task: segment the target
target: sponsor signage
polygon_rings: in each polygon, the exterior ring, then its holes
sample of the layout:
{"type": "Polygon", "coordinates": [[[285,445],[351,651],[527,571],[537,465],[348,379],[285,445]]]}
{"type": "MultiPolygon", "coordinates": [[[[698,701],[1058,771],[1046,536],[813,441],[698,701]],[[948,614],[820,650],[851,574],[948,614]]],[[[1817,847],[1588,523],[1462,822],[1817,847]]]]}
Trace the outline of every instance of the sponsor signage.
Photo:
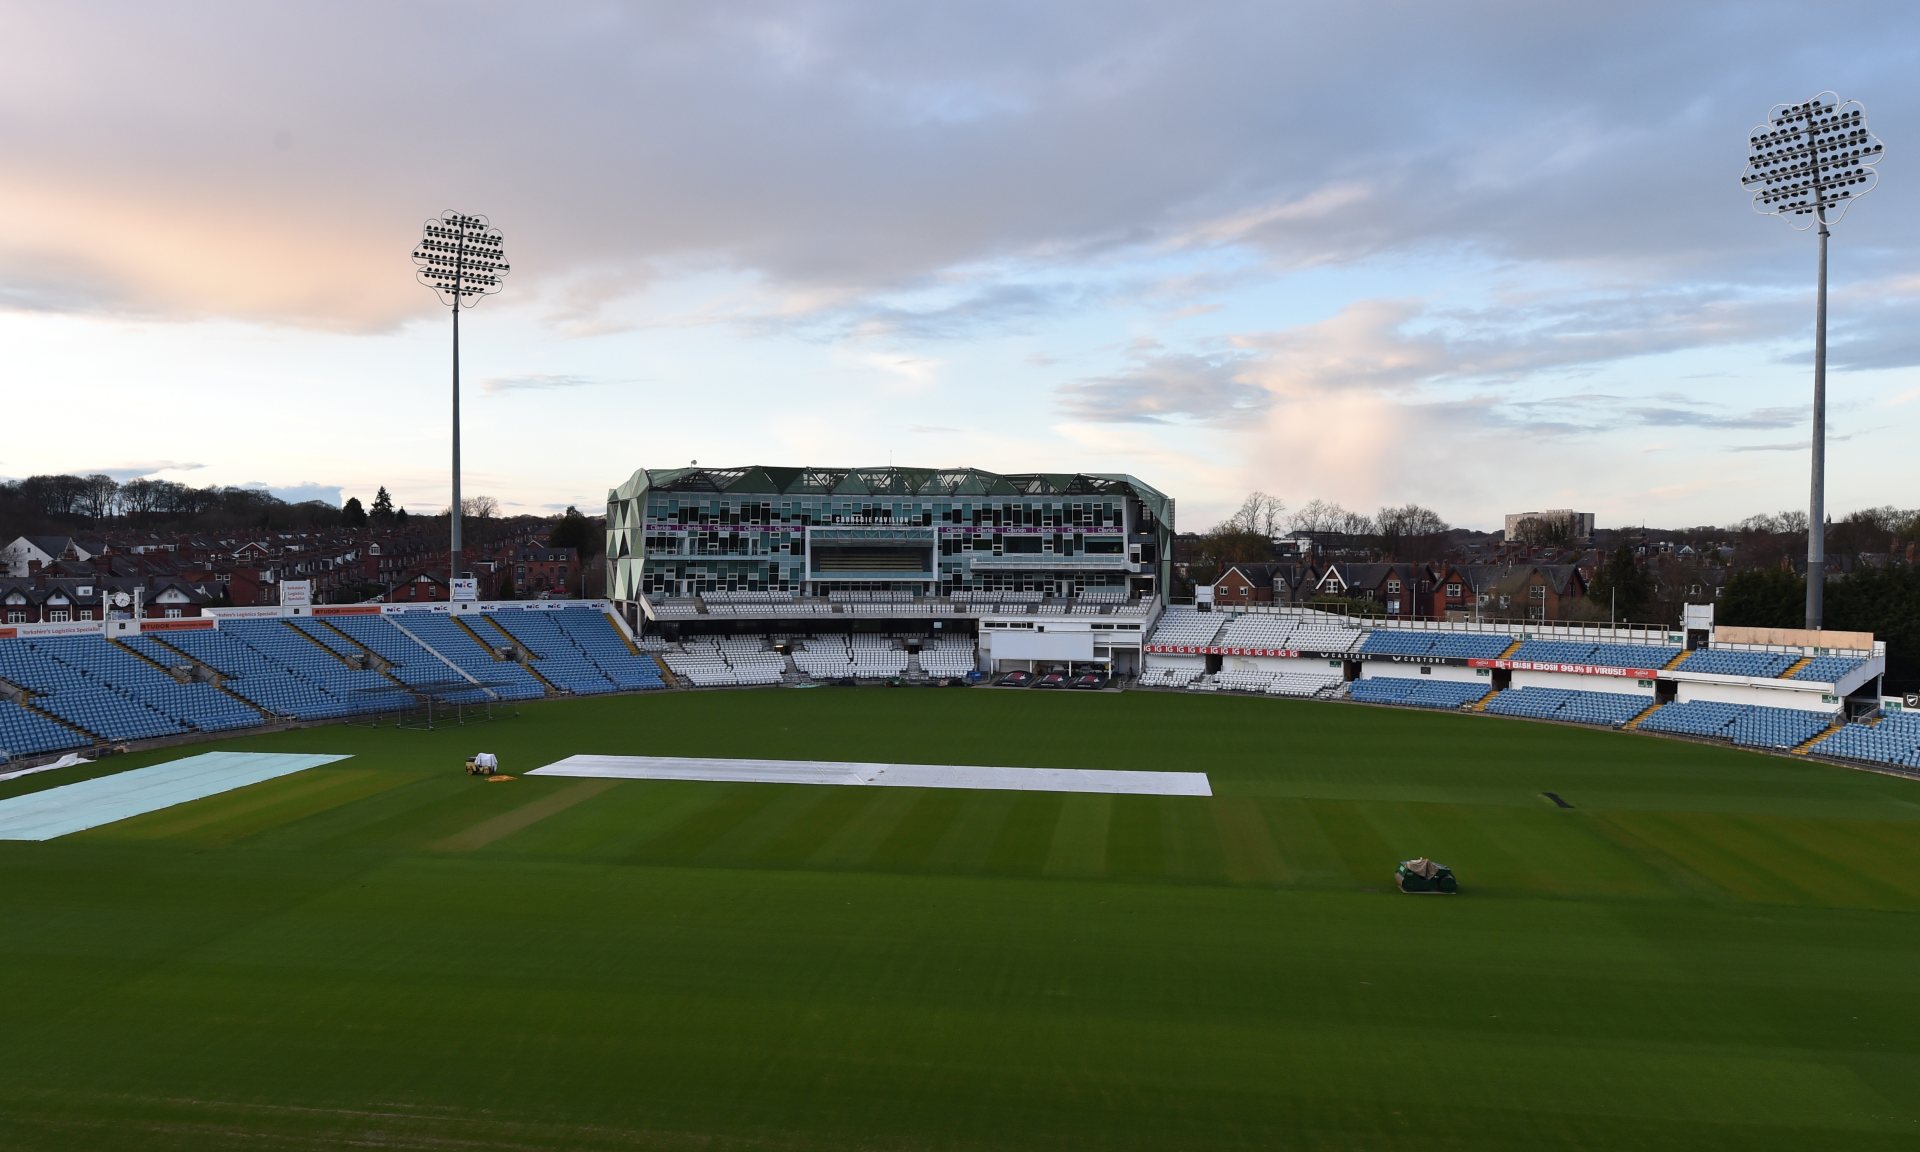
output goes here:
{"type": "Polygon", "coordinates": [[[167,632],[205,630],[213,629],[217,624],[213,618],[200,617],[194,618],[185,617],[181,618],[143,620],[138,631],[143,632],[167,632]]]}
{"type": "Polygon", "coordinates": [[[473,601],[477,599],[477,593],[478,583],[476,578],[470,577],[457,577],[450,580],[450,593],[452,601],[473,601]]]}
{"type": "Polygon", "coordinates": [[[10,639],[17,637],[17,629],[13,627],[0,627],[0,639],[10,639]]]}
{"type": "Polygon", "coordinates": [[[102,621],[79,621],[73,622],[26,624],[15,626],[11,633],[16,636],[53,636],[95,634],[102,634],[104,629],[102,621]]]}
{"type": "MultiPolygon", "coordinates": [[[[1339,663],[1351,654],[1343,651],[1325,651],[1276,648],[1236,647],[1152,644],[1144,647],[1147,653],[1214,655],[1265,658],[1297,658],[1328,659],[1339,663]]],[[[1427,659],[1424,663],[1442,663],[1438,660],[1427,659]]],[[[1402,659],[1411,661],[1416,658],[1407,657],[1402,659]]]]}
{"type": "Polygon", "coordinates": [[[307,608],[311,606],[311,580],[287,580],[280,583],[280,603],[283,608],[307,608]]]}
{"type": "Polygon", "coordinates": [[[319,617],[379,615],[382,607],[378,604],[347,605],[317,606],[312,609],[312,615],[319,617]]]}
{"type": "Polygon", "coordinates": [[[218,619],[241,619],[276,618],[285,615],[279,607],[244,607],[242,608],[222,608],[208,609],[206,613],[218,619]]]}
{"type": "Polygon", "coordinates": [[[1465,662],[1471,667],[1523,671],[1528,671],[1652,680],[1658,678],[1658,671],[1650,669],[1622,668],[1598,665],[1549,662],[1476,658],[1465,662]]]}

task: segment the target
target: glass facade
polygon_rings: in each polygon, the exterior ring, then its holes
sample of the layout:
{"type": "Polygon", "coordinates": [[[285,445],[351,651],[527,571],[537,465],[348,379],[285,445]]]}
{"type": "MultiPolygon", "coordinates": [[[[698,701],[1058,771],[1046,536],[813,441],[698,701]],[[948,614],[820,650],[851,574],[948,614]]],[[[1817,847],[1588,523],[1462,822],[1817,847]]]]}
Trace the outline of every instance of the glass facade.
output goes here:
{"type": "Polygon", "coordinates": [[[753,468],[642,470],[609,495],[607,552],[611,598],[625,602],[737,591],[785,592],[808,597],[855,589],[937,595],[966,591],[1018,591],[1070,597],[1088,589],[1154,596],[1164,587],[1170,563],[1173,501],[1131,477],[1047,474],[1001,475],[972,470],[753,468]]]}

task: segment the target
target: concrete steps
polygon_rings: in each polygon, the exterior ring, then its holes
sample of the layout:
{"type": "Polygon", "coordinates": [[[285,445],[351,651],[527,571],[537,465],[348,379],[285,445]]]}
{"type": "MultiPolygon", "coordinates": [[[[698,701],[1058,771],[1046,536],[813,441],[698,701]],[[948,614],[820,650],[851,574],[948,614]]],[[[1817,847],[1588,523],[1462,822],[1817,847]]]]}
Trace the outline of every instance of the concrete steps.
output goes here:
{"type": "Polygon", "coordinates": [[[1624,724],[1622,727],[1629,730],[1636,729],[1655,711],[1663,705],[1657,702],[1650,705],[1624,724]]]}
{"type": "Polygon", "coordinates": [[[1839,724],[1833,724],[1792,749],[1792,754],[1799,755],[1806,755],[1812,747],[1830,737],[1843,725],[1839,724]]]}
{"type": "Polygon", "coordinates": [[[1684,650],[1669,661],[1663,666],[1663,670],[1669,670],[1677,668],[1687,660],[1692,654],[1692,650],[1684,650]]]}
{"type": "Polygon", "coordinates": [[[1470,706],[1470,710],[1476,712],[1483,712],[1486,708],[1499,693],[1500,689],[1491,689],[1483,697],[1470,706]]]}
{"type": "Polygon", "coordinates": [[[1778,679],[1790,679],[1801,670],[1811,663],[1813,657],[1804,656],[1778,674],[1778,679]]]}

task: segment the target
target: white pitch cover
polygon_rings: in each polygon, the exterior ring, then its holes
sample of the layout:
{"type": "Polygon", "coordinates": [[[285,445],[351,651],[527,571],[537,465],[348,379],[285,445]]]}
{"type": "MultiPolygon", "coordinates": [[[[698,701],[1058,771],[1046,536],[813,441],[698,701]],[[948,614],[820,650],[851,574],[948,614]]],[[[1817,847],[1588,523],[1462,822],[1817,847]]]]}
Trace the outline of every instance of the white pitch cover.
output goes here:
{"type": "Polygon", "coordinates": [[[1147,771],[770,760],[714,758],[577,755],[531,771],[526,775],[707,782],[812,784],[1186,796],[1212,796],[1206,773],[1147,771]]]}

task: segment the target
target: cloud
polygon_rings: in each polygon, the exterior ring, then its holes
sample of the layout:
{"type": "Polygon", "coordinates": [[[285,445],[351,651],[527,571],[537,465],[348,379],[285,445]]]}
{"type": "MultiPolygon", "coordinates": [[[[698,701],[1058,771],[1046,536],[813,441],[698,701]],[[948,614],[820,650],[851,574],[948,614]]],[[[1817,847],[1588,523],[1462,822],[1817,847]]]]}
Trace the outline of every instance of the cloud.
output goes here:
{"type": "MultiPolygon", "coordinates": [[[[1728,446],[1722,450],[1735,453],[1792,452],[1804,452],[1809,450],[1810,439],[1803,440],[1728,446]]],[[[1826,439],[1829,445],[1848,441],[1854,438],[1852,434],[1836,435],[1829,433],[1826,439]]]]}
{"type": "Polygon", "coordinates": [[[299,503],[315,501],[339,507],[343,502],[343,488],[339,485],[328,485],[307,481],[294,485],[276,486],[257,481],[251,481],[242,486],[266,491],[275,497],[288,503],[299,503]]]}
{"type": "Polygon", "coordinates": [[[492,377],[482,381],[481,387],[484,394],[495,395],[513,392],[557,390],[596,386],[604,382],[584,376],[565,374],[532,374],[528,375],[492,377]]]}
{"type": "MultiPolygon", "coordinates": [[[[328,12],[230,1],[185,25],[150,6],[122,5],[105,40],[95,7],[45,5],[17,14],[0,55],[0,105],[36,109],[0,131],[9,161],[0,208],[34,247],[0,245],[0,300],[15,308],[231,318],[370,332],[431,314],[407,258],[421,219],[450,206],[487,212],[503,228],[514,267],[507,297],[541,302],[554,323],[602,331],[604,307],[664,274],[739,273],[776,288],[876,297],[1014,261],[1094,265],[1125,252],[1247,252],[1284,267],[1350,263],[1385,253],[1454,253],[1637,277],[1650,269],[1726,283],[1799,284],[1805,271],[1778,222],[1749,218],[1730,180],[1742,133],[1771,101],[1750,83],[1813,58],[1846,60],[1850,83],[1884,91],[1875,114],[1903,123],[1920,117],[1920,95],[1902,82],[1914,16],[1900,4],[1867,4],[1858,18],[1811,24],[1789,4],[1541,8],[1518,20],[1503,3],[1410,6],[1385,27],[1365,6],[1168,8],[1084,2],[950,6],[755,3],[685,8],[487,8],[450,25],[430,9],[369,5],[328,12]],[[413,54],[426,41],[450,59],[514,59],[516,83],[474,94],[460,117],[419,129],[442,95],[413,54]]],[[[1900,268],[1919,231],[1892,183],[1847,221],[1876,237],[1853,256],[1864,268],[1900,268]]],[[[916,309],[874,319],[935,333],[967,330],[983,310],[1015,323],[1049,301],[1001,287],[969,307],[916,309]]]]}
{"type": "Polygon", "coordinates": [[[135,479],[152,476],[164,472],[186,472],[205,468],[204,464],[170,461],[150,462],[80,469],[75,473],[82,475],[105,474],[122,483],[135,479]]]}
{"type": "Polygon", "coordinates": [[[1274,399],[1267,391],[1243,378],[1247,357],[1234,353],[1206,356],[1183,353],[1135,353],[1132,364],[1121,373],[1066,383],[1055,391],[1060,411],[1070,419],[1118,423],[1162,423],[1181,419],[1217,425],[1264,411],[1274,399]]]}

